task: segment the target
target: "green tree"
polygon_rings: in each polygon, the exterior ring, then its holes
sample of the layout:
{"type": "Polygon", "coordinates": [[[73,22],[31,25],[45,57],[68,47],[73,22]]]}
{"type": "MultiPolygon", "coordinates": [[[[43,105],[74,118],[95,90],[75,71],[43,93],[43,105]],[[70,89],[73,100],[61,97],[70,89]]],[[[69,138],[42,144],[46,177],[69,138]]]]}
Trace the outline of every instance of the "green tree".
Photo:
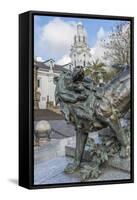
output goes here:
{"type": "Polygon", "coordinates": [[[95,85],[97,85],[101,82],[104,82],[105,80],[105,76],[106,72],[104,68],[105,66],[105,64],[104,63],[99,61],[99,59],[97,59],[91,63],[93,64],[87,68],[86,67],[85,74],[86,75],[87,75],[91,77],[94,82],[95,85]]]}

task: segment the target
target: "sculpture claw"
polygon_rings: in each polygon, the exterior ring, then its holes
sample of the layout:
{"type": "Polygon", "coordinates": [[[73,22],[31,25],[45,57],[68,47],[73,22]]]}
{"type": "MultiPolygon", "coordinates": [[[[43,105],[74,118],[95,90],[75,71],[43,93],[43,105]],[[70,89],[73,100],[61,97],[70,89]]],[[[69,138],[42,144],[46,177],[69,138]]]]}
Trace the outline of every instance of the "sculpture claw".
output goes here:
{"type": "Polygon", "coordinates": [[[89,179],[96,178],[98,178],[101,173],[101,172],[98,166],[91,167],[89,166],[84,166],[86,167],[82,170],[81,171],[81,181],[83,181],[83,182],[89,179]]]}
{"type": "Polygon", "coordinates": [[[64,172],[69,174],[73,173],[77,170],[79,169],[79,164],[75,162],[73,163],[69,163],[64,170],[64,172]]]}

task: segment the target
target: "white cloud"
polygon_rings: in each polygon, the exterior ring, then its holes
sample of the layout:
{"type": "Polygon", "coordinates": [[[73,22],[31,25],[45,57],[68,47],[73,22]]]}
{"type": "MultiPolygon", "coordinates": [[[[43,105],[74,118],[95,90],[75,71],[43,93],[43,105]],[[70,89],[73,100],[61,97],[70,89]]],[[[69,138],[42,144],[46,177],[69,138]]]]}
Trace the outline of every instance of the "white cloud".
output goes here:
{"type": "Polygon", "coordinates": [[[99,60],[103,61],[103,58],[105,50],[101,45],[100,41],[97,41],[93,48],[91,48],[90,52],[92,56],[93,60],[99,59],[99,60]]]}
{"type": "Polygon", "coordinates": [[[108,32],[105,31],[103,27],[100,27],[100,28],[97,33],[97,40],[95,44],[91,49],[90,52],[92,56],[93,61],[94,60],[98,59],[103,62],[106,62],[103,57],[104,57],[104,55],[105,49],[102,47],[101,42],[102,39],[106,39],[108,35],[108,32]]]}
{"type": "Polygon", "coordinates": [[[68,54],[64,55],[61,59],[59,59],[56,63],[60,65],[64,65],[70,63],[71,61],[71,60],[68,54]]]}
{"type": "Polygon", "coordinates": [[[97,39],[99,40],[103,39],[106,35],[106,33],[104,29],[102,28],[104,27],[100,27],[99,31],[97,33],[97,39]]]}
{"type": "MultiPolygon", "coordinates": [[[[72,44],[73,44],[74,36],[76,33],[76,23],[77,22],[73,21],[66,22],[61,19],[62,18],[56,17],[52,19],[54,20],[49,21],[49,23],[44,25],[40,28],[38,30],[37,36],[38,34],[38,36],[35,48],[36,50],[36,56],[37,54],[39,60],[42,62],[46,55],[46,59],[52,58],[56,60],[57,59],[56,63],[62,65],[69,63],[71,60],[69,56],[70,49],[72,44]]],[[[97,33],[97,40],[95,44],[91,49],[91,54],[93,59],[98,59],[98,58],[103,61],[104,50],[101,46],[100,41],[108,36],[108,32],[105,31],[103,27],[100,27],[100,28],[97,33]]]]}
{"type": "Polygon", "coordinates": [[[36,60],[39,62],[44,62],[43,58],[41,57],[36,57],[36,60]]]}
{"type": "Polygon", "coordinates": [[[45,53],[45,55],[47,51],[53,58],[56,54],[57,57],[60,57],[68,53],[72,44],[73,44],[74,35],[76,34],[76,24],[71,22],[65,22],[59,18],[55,17],[57,18],[55,18],[47,24],[43,26],[41,30],[41,34],[39,44],[40,42],[40,47],[45,53]]]}

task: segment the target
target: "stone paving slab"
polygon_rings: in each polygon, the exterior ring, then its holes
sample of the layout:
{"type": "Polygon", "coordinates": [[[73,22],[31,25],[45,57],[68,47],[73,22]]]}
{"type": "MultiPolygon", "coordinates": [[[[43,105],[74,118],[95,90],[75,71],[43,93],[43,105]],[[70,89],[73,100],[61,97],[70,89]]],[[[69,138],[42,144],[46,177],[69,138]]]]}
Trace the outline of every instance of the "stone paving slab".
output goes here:
{"type": "Polygon", "coordinates": [[[68,138],[59,140],[57,139],[45,140],[41,142],[40,146],[35,146],[34,149],[34,163],[36,164],[40,162],[48,160],[62,156],[65,156],[65,147],[66,145],[70,145],[72,141],[72,138],[68,138]]]}
{"type": "Polygon", "coordinates": [[[47,184],[60,183],[64,183],[79,182],[80,180],[78,176],[74,175],[66,175],[64,172],[64,168],[66,167],[67,163],[71,161],[72,160],[68,158],[61,156],[63,157],[59,157],[49,160],[50,161],[45,161],[37,164],[36,166],[35,164],[34,177],[34,184],[47,184]]]}
{"type": "MultiPolygon", "coordinates": [[[[69,162],[72,162],[73,159],[65,156],[65,147],[66,145],[70,145],[74,140],[73,136],[72,138],[67,138],[59,140],[57,139],[53,139],[50,141],[46,141],[42,143],[40,147],[35,147],[34,150],[34,183],[35,185],[40,184],[69,183],[81,182],[80,179],[79,174],[77,173],[69,175],[64,173],[64,169],[69,162]]],[[[109,167],[102,169],[102,172],[101,176],[97,179],[93,179],[88,181],[112,180],[130,179],[130,174],[120,170],[109,167]]]]}
{"type": "MultiPolygon", "coordinates": [[[[69,162],[72,162],[72,159],[68,158],[62,156],[51,160],[42,162],[36,165],[35,164],[34,184],[46,184],[71,183],[81,182],[80,177],[78,173],[70,174],[66,174],[64,173],[64,169],[69,162]]],[[[94,179],[88,180],[91,182],[96,181],[113,180],[130,179],[130,174],[122,171],[120,170],[114,169],[110,167],[108,167],[102,170],[102,173],[98,179],[94,179]]]]}

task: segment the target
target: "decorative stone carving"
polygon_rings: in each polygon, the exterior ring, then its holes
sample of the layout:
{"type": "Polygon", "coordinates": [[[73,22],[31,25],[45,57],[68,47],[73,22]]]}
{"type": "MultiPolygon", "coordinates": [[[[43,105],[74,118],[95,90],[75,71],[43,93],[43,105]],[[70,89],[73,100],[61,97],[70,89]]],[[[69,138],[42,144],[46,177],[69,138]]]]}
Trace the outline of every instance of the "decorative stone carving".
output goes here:
{"type": "Polygon", "coordinates": [[[44,120],[43,120],[36,122],[36,123],[34,127],[34,135],[36,143],[39,145],[40,138],[45,138],[50,139],[51,129],[51,127],[48,121],[44,120]]]}

